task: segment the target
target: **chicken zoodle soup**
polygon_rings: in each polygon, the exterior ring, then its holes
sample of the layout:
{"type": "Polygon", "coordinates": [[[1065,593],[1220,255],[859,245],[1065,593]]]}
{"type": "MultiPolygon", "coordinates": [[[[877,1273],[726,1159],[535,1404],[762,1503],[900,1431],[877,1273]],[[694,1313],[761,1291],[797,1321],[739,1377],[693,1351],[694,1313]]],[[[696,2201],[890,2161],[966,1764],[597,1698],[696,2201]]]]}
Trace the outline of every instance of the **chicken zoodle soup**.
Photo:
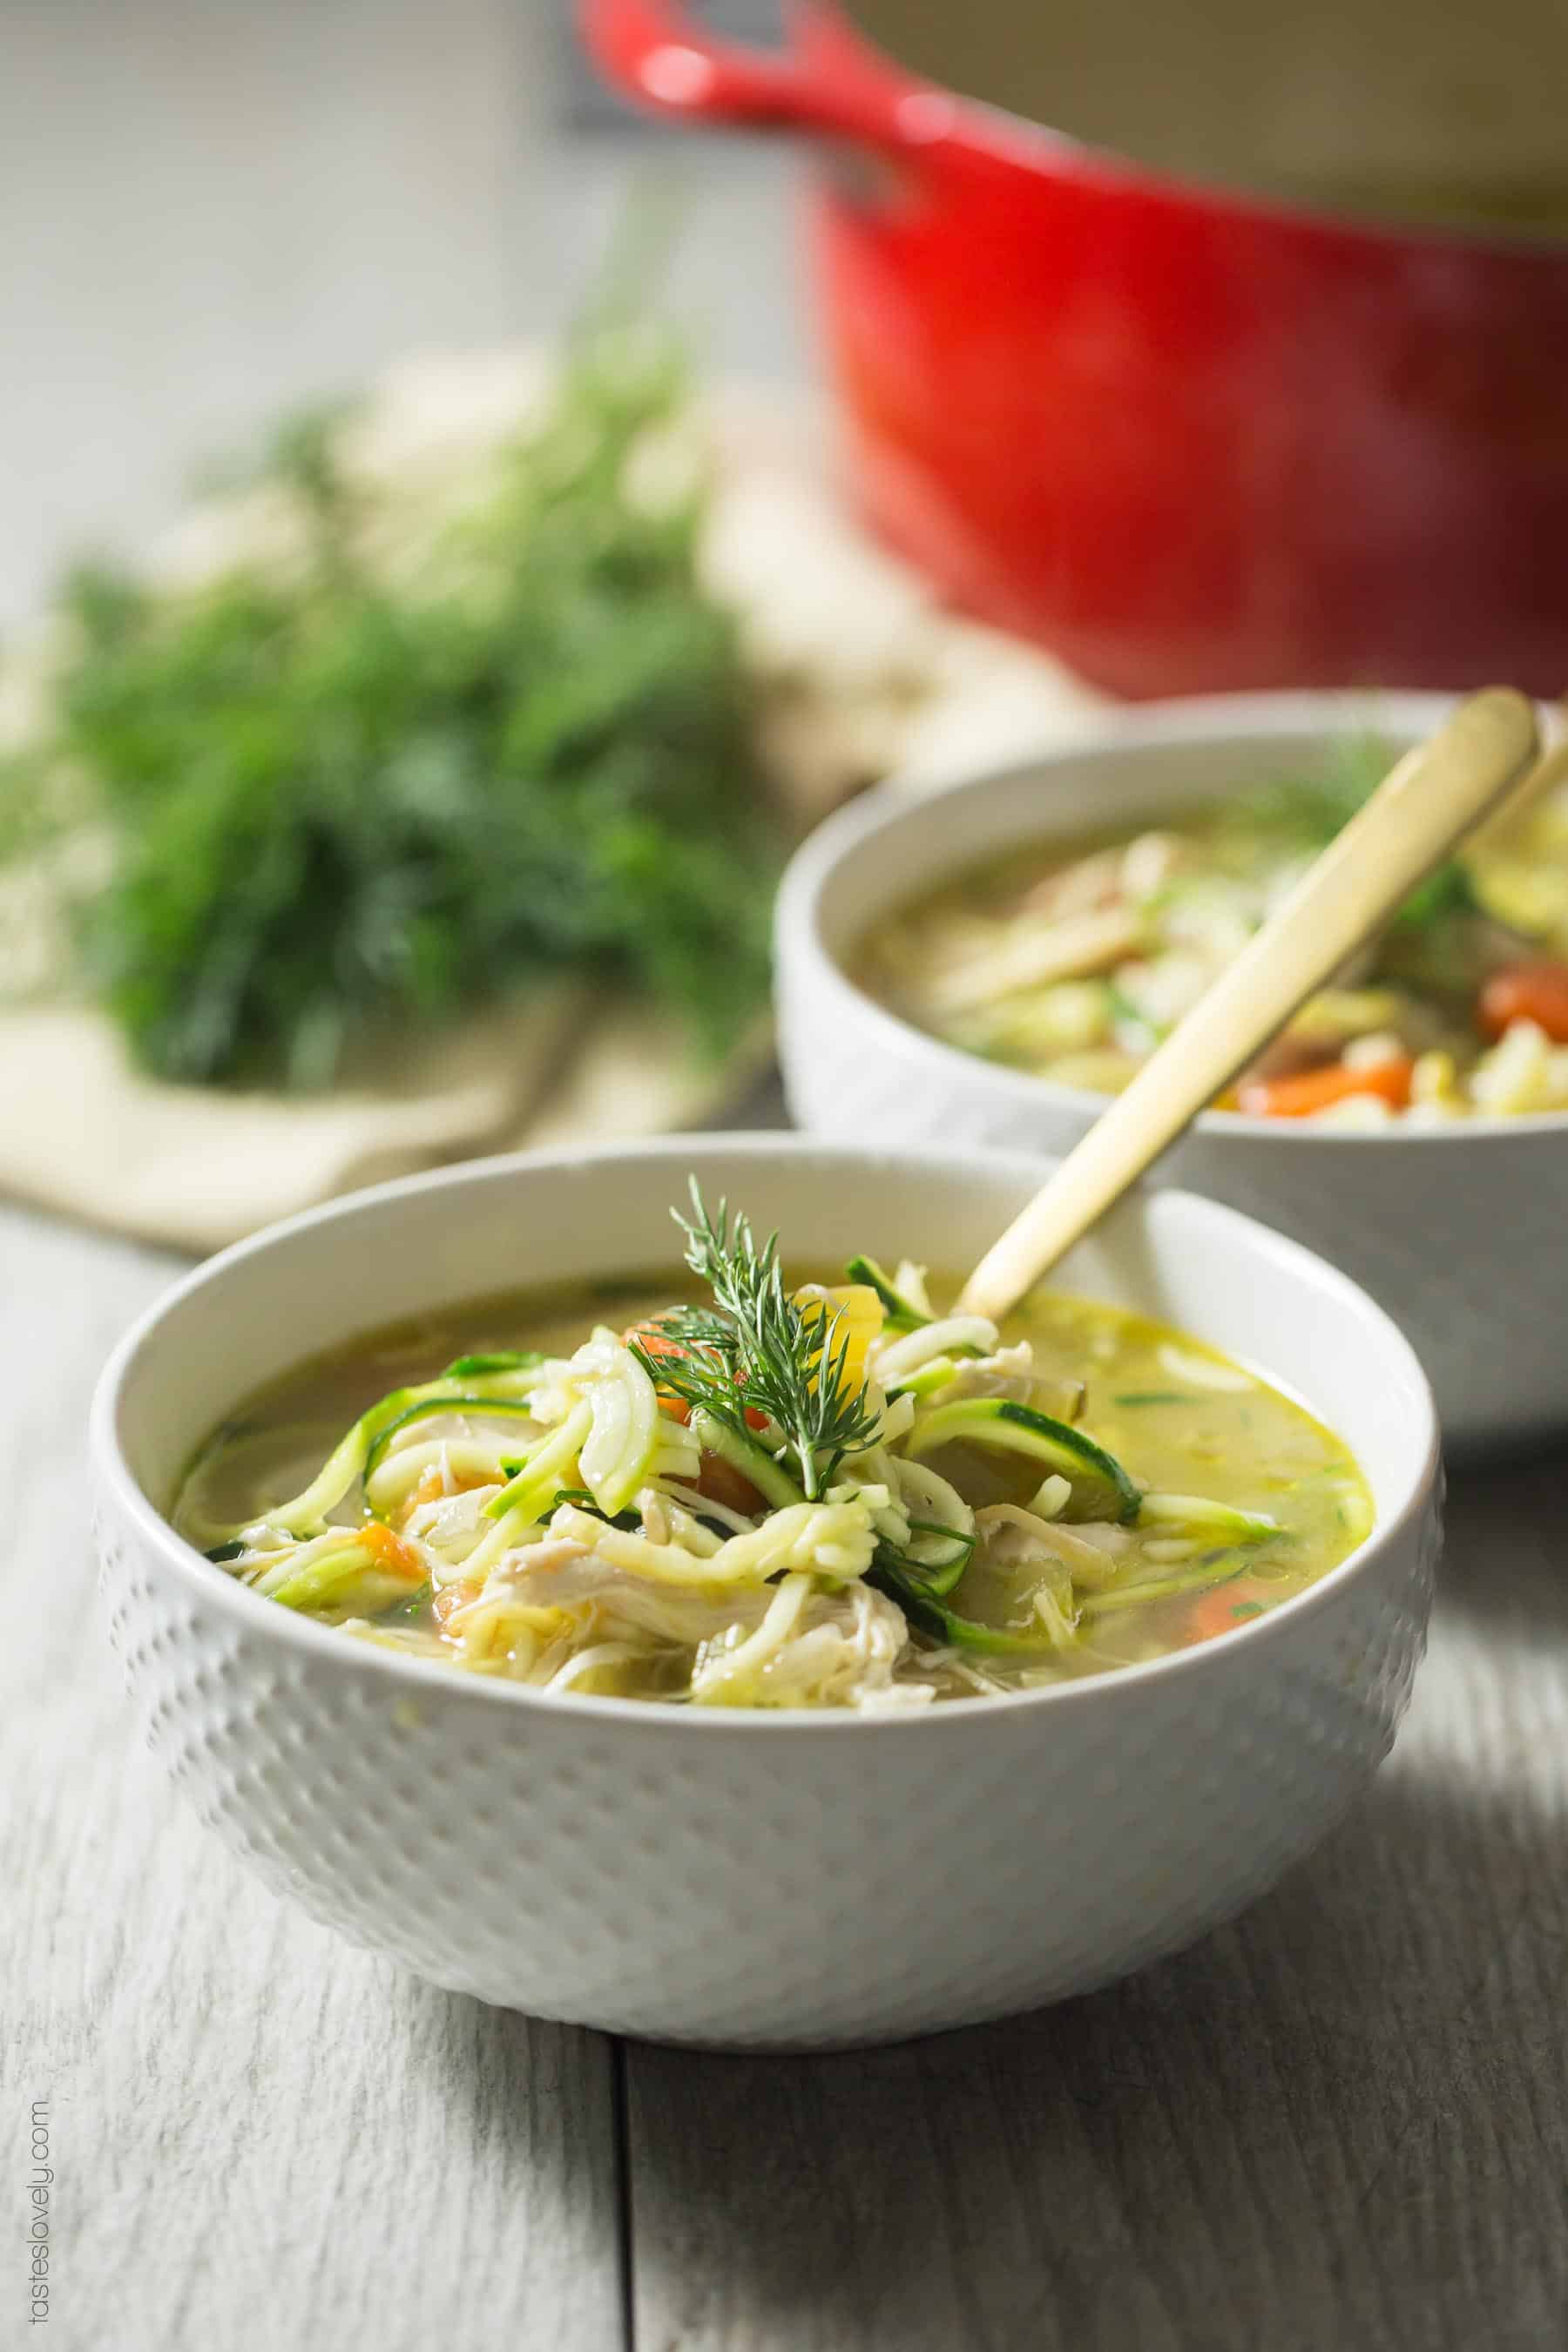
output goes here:
{"type": "MultiPolygon", "coordinates": [[[[891,1010],[949,1044],[1060,1083],[1106,1093],[1119,1091],[1275,908],[1384,772],[1387,755],[1362,745],[1322,781],[1267,785],[1192,811],[1160,829],[1104,835],[1071,848],[1023,845],[900,911],[866,942],[856,966],[859,982],[891,1010]]],[[[1568,1110],[1568,781],[1493,822],[1416,892],[1355,966],[1308,1003],[1216,1108],[1344,1128],[1435,1127],[1475,1118],[1568,1110]]]]}
{"type": "Polygon", "coordinates": [[[935,1304],[921,1268],[852,1260],[841,1282],[785,1282],[774,1237],[760,1246],[745,1217],[709,1213],[693,1186],[685,1281],[489,1303],[438,1327],[391,1333],[305,1368],[215,1433],[188,1474],[174,1517],[179,1530],[259,1594],[393,1650],[541,1688],[715,1706],[892,1710],[1037,1685],[1152,1658],[1246,1622],[1321,1576],[1366,1536],[1370,1496],[1346,1450],[1293,1402],[1207,1348],[1116,1307],[1040,1293],[1003,1327],[935,1304]]]}

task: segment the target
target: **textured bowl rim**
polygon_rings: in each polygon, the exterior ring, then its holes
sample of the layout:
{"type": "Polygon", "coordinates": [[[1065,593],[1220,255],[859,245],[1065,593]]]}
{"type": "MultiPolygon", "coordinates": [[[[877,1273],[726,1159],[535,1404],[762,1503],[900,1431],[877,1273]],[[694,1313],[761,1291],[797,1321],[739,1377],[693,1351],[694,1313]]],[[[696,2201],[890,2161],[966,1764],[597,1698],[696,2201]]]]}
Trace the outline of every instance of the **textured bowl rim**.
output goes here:
{"type": "MultiPolygon", "coordinates": [[[[645,1726],[665,1737],[784,1737],[821,1730],[837,1737],[943,1736],[934,1727],[1002,1717],[1019,1719],[1035,1708],[1107,1704],[1113,1691],[1142,1689],[1151,1679],[1219,1671],[1243,1643],[1260,1649],[1305,1617],[1332,1606],[1428,1508],[1438,1476],[1439,1442],[1435,1403],[1420,1361],[1391,1318],[1347,1276],[1302,1245],[1221,1203],[1172,1188],[1144,1199],[1181,1202],[1255,1255],[1272,1259],[1305,1286],[1333,1291],[1367,1318],[1405,1378],[1425,1430],[1419,1465],[1393,1507],[1362,1544],[1307,1589],[1218,1637],[1145,1662],[1034,1690],[981,1696],[906,1715],[862,1716],[850,1710],[697,1708],[656,1701],[549,1693],[497,1677],[466,1675],[440,1661],[404,1657],[371,1643],[347,1643],[341,1631],[285,1609],[229,1578],[174,1530],[142,1489],[121,1452],[117,1427],[121,1400],[165,1318],[193,1295],[222,1285],[232,1268],[299,1236],[405,1197],[513,1176],[560,1175],[621,1160],[658,1169],[710,1150],[761,1160],[847,1161],[931,1173],[952,1171],[952,1155],[856,1148],[785,1131],[713,1130],[570,1151],[538,1151],[492,1156],[383,1182],[279,1222],[211,1257],[160,1295],[119,1340],[100,1374],[89,1413],[89,1449],[102,1509],[106,1500],[197,1596],[232,1615],[242,1628],[312,1656],[387,1677],[392,1687],[545,1712],[549,1719],[645,1726]]],[[[967,1156],[998,1173],[1040,1174],[1047,1162],[1026,1153],[989,1151],[967,1156]]],[[[1359,1460],[1358,1437],[1344,1438],[1359,1460]]]]}
{"type": "MultiPolygon", "coordinates": [[[[957,830],[966,797],[1091,759],[1182,746],[1227,745],[1301,733],[1327,735],[1379,714],[1387,731],[1415,739],[1433,730],[1453,709],[1456,697],[1436,693],[1324,689],[1181,698],[1106,714],[1102,731],[955,776],[936,786],[914,785],[895,774],[834,814],[811,834],[791,859],[779,887],[774,928],[778,970],[802,971],[885,1047],[924,1058],[933,1077],[980,1072],[997,1096],[1025,1113],[1048,1108],[1092,1119],[1111,1097],[997,1063],[937,1038],[881,1003],[851,978],[823,936],[822,902],[842,860],[868,841],[919,822],[935,807],[949,813],[957,830]]],[[[1433,1128],[1337,1129],[1212,1108],[1199,1114],[1193,1129],[1211,1139],[1247,1138],[1274,1148],[1404,1150],[1532,1136],[1562,1136],[1568,1128],[1568,1111],[1472,1118],[1433,1128]]],[[[929,878],[943,870],[940,833],[934,828],[929,878]]],[[[1194,793],[1194,801],[1226,798],[1226,787],[1194,793]]]]}

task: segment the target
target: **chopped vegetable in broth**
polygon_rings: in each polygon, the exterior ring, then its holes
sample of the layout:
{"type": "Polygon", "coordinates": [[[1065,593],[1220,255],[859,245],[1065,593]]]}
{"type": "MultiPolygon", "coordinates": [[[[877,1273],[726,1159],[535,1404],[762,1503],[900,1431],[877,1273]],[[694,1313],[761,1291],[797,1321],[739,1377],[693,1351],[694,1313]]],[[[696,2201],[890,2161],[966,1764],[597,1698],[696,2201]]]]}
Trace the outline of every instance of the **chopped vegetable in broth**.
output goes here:
{"type": "MultiPolygon", "coordinates": [[[[1074,844],[1023,845],[902,908],[863,944],[856,968],[862,985],[900,1015],[957,1047],[1068,1086],[1118,1092],[1246,944],[1382,775],[1388,754],[1366,744],[1346,747],[1324,778],[1270,783],[1188,810],[1160,828],[1109,833],[1074,844]]],[[[1414,894],[1377,941],[1303,1007],[1216,1108],[1343,1129],[1440,1128],[1470,1118],[1568,1110],[1568,779],[1509,804],[1414,894]]]]}
{"type": "Polygon", "coordinates": [[[869,1258],[786,1281],[773,1238],[760,1246],[745,1218],[709,1213],[693,1186],[686,1274],[491,1300],[366,1339],[276,1383],[212,1435],[184,1481],[174,1524],[226,1571],[275,1601],[405,1654],[541,1688],[715,1706],[896,1710],[1055,1683],[1156,1657],[1242,1624],[1305,1587],[1348,1554],[1372,1528],[1371,1496],[1346,1449],[1292,1400],[1197,1341],[1112,1306],[1039,1292],[999,1328],[943,1306],[957,1288],[907,1263],[889,1274],[869,1258]]]}

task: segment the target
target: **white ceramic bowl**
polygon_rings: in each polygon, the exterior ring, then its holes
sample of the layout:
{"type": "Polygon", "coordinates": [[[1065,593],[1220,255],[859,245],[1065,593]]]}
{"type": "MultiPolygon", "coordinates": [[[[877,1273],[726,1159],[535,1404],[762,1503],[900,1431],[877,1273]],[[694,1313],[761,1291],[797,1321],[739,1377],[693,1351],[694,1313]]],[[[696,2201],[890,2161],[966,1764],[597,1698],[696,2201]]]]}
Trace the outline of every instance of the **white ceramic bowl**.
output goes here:
{"type": "MultiPolygon", "coordinates": [[[[780,893],[777,929],[781,1045],[790,1101],[803,1125],[833,1139],[908,1146],[979,1144],[1064,1153],[1103,1108],[1103,1097],[990,1063],[925,1034],[887,1011],[846,977],[844,960],[872,924],[902,902],[1009,845],[1116,824],[1167,821],[1186,804],[1320,763],[1334,739],[1370,725],[1397,749],[1427,736],[1452,706],[1440,696],[1298,695],[1225,698],[1152,708],[1111,723],[1105,739],[920,796],[886,786],[833,817],[797,853],[780,893]]],[[[1215,1111],[1204,1115],[1156,1173],[1261,1218],[1340,1265],[1379,1300],[1410,1337],[1431,1379],[1449,1446],[1472,1449],[1531,1439],[1568,1423],[1568,1253],[1562,1228],[1568,1187],[1568,1116],[1478,1120],[1435,1131],[1343,1132],[1215,1111]]]]}
{"type": "Polygon", "coordinates": [[[916,1720],[728,1714],[542,1694],[391,1654],[293,1614],[240,1587],[174,1535],[162,1516],[195,1444],[228,1410],[300,1358],[394,1318],[518,1284],[655,1265],[672,1258],[668,1210],[690,1169],[812,1260],[869,1246],[957,1267],[971,1262],[1045,1172],[1022,1159],[881,1158],[788,1138],[678,1139],[586,1159],[501,1160],[390,1185],[297,1219],[217,1257],[174,1290],[122,1342],[102,1377],[91,1428],[110,1631],[146,1736],[197,1811],[274,1885],[356,1940],[487,2000],[638,2034],[721,2045],[832,2046],[957,2025],[1089,1989],[1186,1942],[1262,1891],[1341,1811],[1391,1744],[1423,1645],[1436,1540],[1435,1417],[1415,1359],[1383,1314],[1332,1269],[1230,1212],[1173,1192],[1135,1199],[1065,1270],[1078,1288],[1145,1306],[1278,1376],[1349,1438],[1374,1488],[1379,1523],[1371,1541],[1310,1591],[1232,1634],[1150,1665],[1039,1693],[951,1704],[916,1720]]]}

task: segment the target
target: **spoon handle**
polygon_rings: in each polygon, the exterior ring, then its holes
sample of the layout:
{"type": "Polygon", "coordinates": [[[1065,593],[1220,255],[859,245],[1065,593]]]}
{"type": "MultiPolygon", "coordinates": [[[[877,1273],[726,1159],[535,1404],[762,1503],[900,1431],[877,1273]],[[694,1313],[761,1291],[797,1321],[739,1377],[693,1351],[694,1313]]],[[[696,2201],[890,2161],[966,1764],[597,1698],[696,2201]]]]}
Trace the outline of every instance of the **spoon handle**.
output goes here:
{"type": "Polygon", "coordinates": [[[1100,1218],[1313,993],[1392,915],[1410,892],[1513,785],[1536,754],[1537,732],[1532,705],[1513,689],[1494,687],[1466,699],[1431,740],[1405,755],[1276,911],[1108,1108],[972,1275],[956,1310],[999,1319],[1100,1218]]]}

